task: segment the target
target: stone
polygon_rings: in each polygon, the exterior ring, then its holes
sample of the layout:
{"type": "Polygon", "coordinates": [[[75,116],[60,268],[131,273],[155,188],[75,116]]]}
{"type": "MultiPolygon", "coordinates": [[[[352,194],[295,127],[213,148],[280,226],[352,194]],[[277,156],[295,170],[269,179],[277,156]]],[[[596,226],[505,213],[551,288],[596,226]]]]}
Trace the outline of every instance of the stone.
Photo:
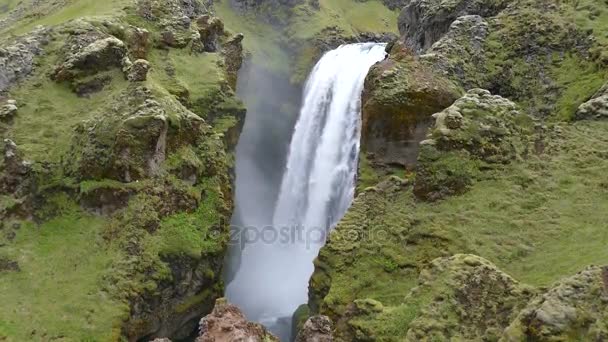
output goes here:
{"type": "Polygon", "coordinates": [[[65,58],[55,69],[52,78],[57,81],[71,81],[80,76],[93,75],[101,71],[107,70],[113,67],[123,68],[123,61],[126,56],[127,52],[125,43],[112,35],[101,39],[96,40],[88,45],[81,48],[75,47],[70,47],[71,51],[65,58]]]}
{"type": "Polygon", "coordinates": [[[137,27],[132,27],[128,33],[127,43],[131,54],[134,58],[141,59],[147,59],[147,52],[150,47],[150,32],[145,29],[137,27]]]}
{"type": "Polygon", "coordinates": [[[529,143],[527,138],[533,128],[533,120],[522,112],[516,104],[509,100],[499,96],[491,95],[489,91],[482,89],[472,89],[446,109],[432,116],[435,121],[421,147],[417,167],[417,176],[414,185],[414,193],[421,199],[433,201],[451,195],[462,194],[467,190],[479,173],[483,163],[494,164],[507,164],[526,153],[529,143]]]}
{"type": "Polygon", "coordinates": [[[228,83],[233,90],[236,91],[236,85],[237,81],[238,73],[243,63],[243,49],[242,42],[244,38],[244,35],[239,33],[232,37],[226,42],[223,44],[221,52],[224,58],[225,69],[226,71],[226,76],[228,83]]]}
{"type": "Polygon", "coordinates": [[[579,106],[577,110],[575,115],[575,119],[580,120],[607,119],[608,119],[608,83],[606,83],[591,99],[579,106]]]}
{"type": "Polygon", "coordinates": [[[304,324],[302,328],[298,333],[295,342],[329,342],[333,341],[332,332],[332,323],[328,316],[317,315],[309,318],[304,324]]]}
{"type": "Polygon", "coordinates": [[[127,79],[132,82],[141,82],[146,81],[148,72],[151,68],[150,63],[146,60],[142,59],[138,59],[129,66],[127,70],[127,79]]]}
{"type": "Polygon", "coordinates": [[[487,60],[485,48],[485,43],[490,32],[488,23],[480,15],[465,15],[457,18],[451,25],[447,33],[436,42],[420,58],[421,63],[430,66],[440,74],[460,85],[466,89],[481,87],[484,83],[484,76],[486,73],[484,66],[487,60]]]}
{"type": "Polygon", "coordinates": [[[18,108],[13,100],[10,100],[6,102],[6,104],[1,107],[0,108],[0,120],[4,120],[12,118],[17,112],[18,108]]]}
{"type": "Polygon", "coordinates": [[[544,293],[530,302],[518,315],[504,332],[501,341],[506,342],[527,340],[542,341],[563,341],[570,340],[572,336],[576,336],[579,341],[602,341],[608,339],[608,298],[608,293],[604,292],[603,271],[604,267],[592,266],[575,275],[567,278],[557,283],[544,293]]]}
{"type": "Polygon", "coordinates": [[[395,43],[390,51],[389,58],[373,66],[370,70],[366,79],[362,99],[362,150],[367,153],[373,154],[375,162],[393,165],[411,166],[415,165],[419,147],[418,143],[424,139],[428,127],[431,121],[431,115],[446,108],[461,96],[461,90],[451,82],[420,63],[402,43],[395,43]]]}
{"type": "Polygon", "coordinates": [[[35,58],[43,53],[44,47],[48,44],[49,40],[50,30],[46,28],[39,26],[26,36],[20,38],[10,45],[0,47],[0,92],[6,91],[11,86],[15,83],[23,79],[30,74],[35,68],[35,58]]]}
{"type": "Polygon", "coordinates": [[[195,342],[227,342],[240,341],[265,342],[280,341],[276,337],[269,332],[265,327],[260,324],[247,321],[244,315],[238,307],[230,304],[224,299],[218,299],[212,312],[208,315],[202,318],[199,324],[199,329],[200,335],[196,338],[195,342]]]}

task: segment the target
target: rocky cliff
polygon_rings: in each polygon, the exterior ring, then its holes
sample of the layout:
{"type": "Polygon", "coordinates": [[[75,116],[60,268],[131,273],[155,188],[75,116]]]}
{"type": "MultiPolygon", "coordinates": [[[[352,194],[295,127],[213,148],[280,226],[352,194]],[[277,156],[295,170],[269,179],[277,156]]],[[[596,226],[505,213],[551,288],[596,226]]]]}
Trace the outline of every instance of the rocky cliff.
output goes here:
{"type": "Polygon", "coordinates": [[[235,95],[236,75],[242,63],[242,36],[231,31],[199,1],[139,1],[42,3],[27,0],[3,9],[0,78],[1,123],[4,157],[1,164],[0,249],[0,298],[5,309],[0,314],[0,339],[13,341],[61,339],[65,340],[132,341],[159,336],[186,337],[195,329],[199,318],[211,310],[216,299],[224,294],[221,276],[224,255],[229,237],[229,222],[232,211],[232,155],[246,111],[235,95]]]}

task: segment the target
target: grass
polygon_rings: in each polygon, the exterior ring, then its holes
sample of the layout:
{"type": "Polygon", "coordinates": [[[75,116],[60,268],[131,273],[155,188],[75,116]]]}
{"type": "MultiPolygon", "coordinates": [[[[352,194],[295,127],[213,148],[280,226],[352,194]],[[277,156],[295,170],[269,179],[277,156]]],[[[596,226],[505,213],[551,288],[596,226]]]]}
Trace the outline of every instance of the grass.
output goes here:
{"type": "Polygon", "coordinates": [[[21,272],[0,273],[0,298],[4,308],[0,312],[0,339],[17,342],[56,339],[75,341],[100,341],[115,340],[120,333],[117,325],[128,310],[126,306],[112,300],[108,294],[99,289],[106,269],[117,256],[116,252],[105,248],[98,235],[101,228],[104,224],[104,219],[83,213],[63,195],[53,199],[59,207],[60,214],[55,218],[39,226],[29,222],[24,222],[13,243],[0,249],[0,254],[18,262],[21,272]]]}
{"type": "Polygon", "coordinates": [[[365,192],[356,199],[350,211],[332,234],[328,245],[322,249],[312,281],[312,293],[320,298],[321,312],[332,314],[344,312],[347,304],[357,299],[372,298],[388,307],[387,312],[375,322],[360,321],[353,324],[372,324],[376,333],[388,328],[386,336],[402,336],[407,330],[403,320],[413,315],[417,309],[410,307],[399,307],[409,290],[415,286],[419,269],[437,257],[459,253],[472,253],[487,259],[521,282],[538,287],[547,286],[564,277],[572,275],[591,264],[602,265],[608,264],[608,233],[606,229],[608,201],[608,184],[604,171],[608,166],[608,122],[581,122],[561,127],[561,133],[547,141],[547,154],[530,156],[524,161],[486,172],[484,179],[473,184],[470,190],[464,194],[433,203],[422,202],[414,199],[410,188],[385,192],[374,190],[365,192]]]}
{"type": "MultiPolygon", "coordinates": [[[[117,69],[108,72],[112,77],[112,82],[106,86],[102,92],[96,93],[87,98],[79,97],[65,84],[59,84],[49,79],[45,72],[55,65],[54,57],[52,53],[40,58],[40,65],[45,67],[36,76],[26,80],[18,87],[11,89],[9,97],[17,101],[19,110],[8,130],[7,136],[13,140],[27,156],[30,160],[56,162],[60,160],[62,154],[66,152],[70,145],[74,125],[78,123],[91,118],[94,113],[90,108],[98,108],[107,101],[108,96],[118,92],[126,87],[127,83],[121,71],[117,69]]],[[[52,46],[51,49],[58,49],[58,46],[52,46]]]]}
{"type": "Polygon", "coordinates": [[[54,2],[44,2],[41,4],[35,4],[26,5],[28,8],[28,14],[19,20],[18,22],[11,26],[7,33],[19,35],[29,32],[35,27],[39,25],[52,26],[61,24],[76,19],[89,16],[95,16],[99,17],[106,16],[115,16],[122,13],[122,9],[130,3],[126,0],[108,0],[104,1],[88,0],[66,0],[60,5],[54,2]]]}
{"type": "Polygon", "coordinates": [[[169,216],[161,220],[160,228],[147,244],[157,255],[186,255],[196,259],[200,258],[202,254],[209,253],[217,253],[223,250],[225,234],[220,231],[222,224],[221,220],[222,216],[217,207],[221,202],[219,186],[213,180],[209,180],[203,191],[203,198],[197,209],[193,213],[182,212],[169,216]]]}

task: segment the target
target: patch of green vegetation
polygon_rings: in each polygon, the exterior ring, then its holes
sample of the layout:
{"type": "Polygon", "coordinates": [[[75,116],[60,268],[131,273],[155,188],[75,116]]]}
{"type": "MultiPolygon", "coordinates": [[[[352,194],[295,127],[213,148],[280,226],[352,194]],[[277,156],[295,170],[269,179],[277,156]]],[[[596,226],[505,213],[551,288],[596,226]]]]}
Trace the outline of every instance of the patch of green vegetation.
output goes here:
{"type": "Polygon", "coordinates": [[[192,213],[182,212],[169,216],[161,220],[159,229],[149,242],[153,249],[160,255],[186,255],[196,259],[200,258],[202,254],[221,252],[225,247],[226,239],[226,235],[223,231],[222,215],[218,210],[218,206],[221,202],[221,193],[218,184],[213,180],[208,180],[209,184],[201,189],[203,198],[196,210],[192,213]]]}
{"type": "Polygon", "coordinates": [[[606,72],[601,70],[599,66],[587,60],[583,60],[571,55],[563,59],[557,68],[553,70],[554,76],[558,84],[565,89],[557,103],[557,119],[562,120],[572,120],[579,106],[588,100],[606,82],[607,76],[606,72]]]}
{"type": "Polygon", "coordinates": [[[128,312],[128,306],[114,300],[111,295],[101,290],[102,279],[108,267],[119,256],[117,251],[107,247],[99,237],[100,230],[105,223],[105,219],[84,213],[67,197],[61,195],[50,199],[55,207],[53,211],[56,217],[38,226],[30,222],[23,222],[15,240],[7,246],[0,248],[0,253],[18,262],[21,271],[0,273],[0,299],[5,309],[0,311],[0,339],[4,337],[9,341],[43,340],[49,338],[67,338],[80,341],[107,340],[117,340],[120,335],[120,322],[128,312]]]}

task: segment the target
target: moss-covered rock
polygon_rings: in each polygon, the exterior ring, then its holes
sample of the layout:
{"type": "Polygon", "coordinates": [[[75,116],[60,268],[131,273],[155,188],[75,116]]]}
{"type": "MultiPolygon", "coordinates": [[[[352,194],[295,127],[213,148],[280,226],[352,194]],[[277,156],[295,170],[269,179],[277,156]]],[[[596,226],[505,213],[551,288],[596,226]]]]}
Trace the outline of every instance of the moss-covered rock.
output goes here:
{"type": "Polygon", "coordinates": [[[429,130],[429,139],[422,142],[423,147],[418,158],[417,173],[414,191],[420,199],[435,200],[453,194],[461,194],[470,186],[485,164],[508,163],[528,153],[530,137],[532,130],[532,120],[526,115],[521,113],[513,102],[498,96],[493,96],[486,90],[474,89],[443,111],[434,115],[435,125],[429,130]]]}
{"type": "Polygon", "coordinates": [[[399,30],[406,45],[413,50],[417,52],[421,52],[427,50],[447,32],[451,25],[458,17],[466,15],[480,15],[484,17],[495,15],[509,4],[511,0],[413,0],[406,4],[402,10],[399,19],[399,30]]]}
{"type": "Polygon", "coordinates": [[[565,279],[552,286],[548,291],[529,302],[507,329],[500,341],[519,341],[523,340],[546,341],[557,341],[578,340],[599,341],[608,339],[608,267],[589,267],[575,275],[565,279]]]}
{"type": "Polygon", "coordinates": [[[604,119],[608,118],[608,82],[588,101],[582,104],[578,109],[575,116],[576,120],[589,119],[604,119]]]}
{"type": "Polygon", "coordinates": [[[449,81],[435,73],[430,69],[419,63],[401,44],[397,43],[393,45],[389,53],[389,58],[373,66],[366,79],[364,91],[362,98],[362,151],[372,154],[376,161],[388,164],[411,165],[415,163],[419,142],[424,139],[425,131],[429,124],[430,115],[451,105],[461,94],[459,89],[449,81]]]}

